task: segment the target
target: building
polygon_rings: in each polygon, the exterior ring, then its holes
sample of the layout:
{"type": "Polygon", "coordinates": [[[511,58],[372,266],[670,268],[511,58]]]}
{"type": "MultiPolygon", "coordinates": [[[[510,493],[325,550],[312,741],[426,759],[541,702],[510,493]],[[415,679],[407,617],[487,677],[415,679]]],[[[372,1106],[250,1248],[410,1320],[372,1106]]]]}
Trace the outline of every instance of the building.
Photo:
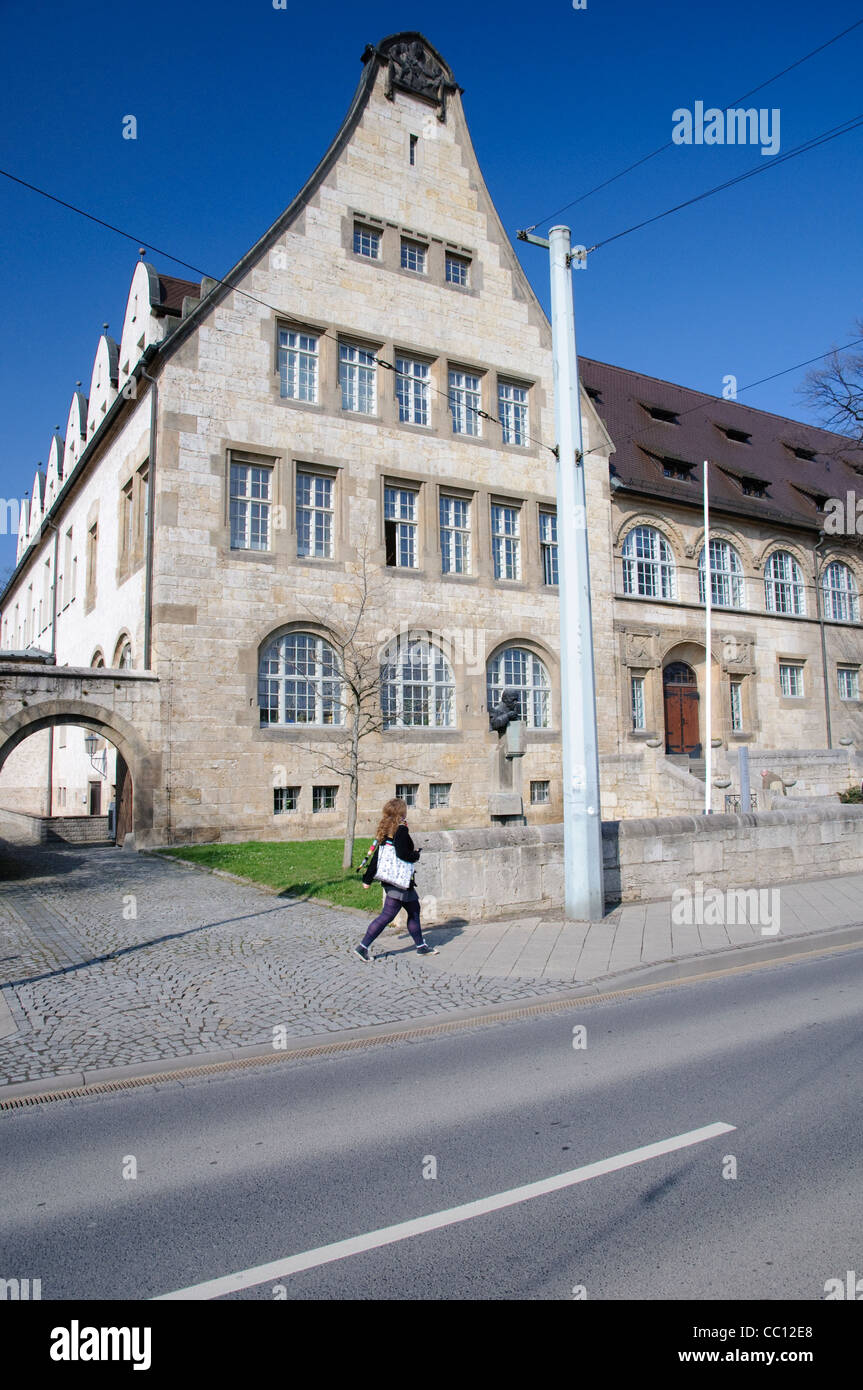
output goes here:
{"type": "MultiPolygon", "coordinates": [[[[60,665],[155,672],[161,746],[130,769],[140,844],[340,834],[344,828],[351,672],[365,685],[359,829],[396,790],[420,808],[427,828],[485,825],[492,819],[561,819],[557,530],[550,328],[490,200],[470,139],[457,83],[445,60],[420,34],[406,33],[365,49],[361,79],[343,126],[302,191],[223,281],[183,282],[141,262],[134,273],[120,343],[100,339],[88,398],[78,393],[20,529],[18,565],[1,598],[3,650],[49,652],[60,665]],[[517,687],[526,730],[524,758],[507,763],[487,711],[506,686],[517,687]]],[[[699,588],[701,457],[714,459],[713,589],[718,610],[711,664],[717,767],[733,774],[734,750],[743,739],[800,791],[847,786],[859,721],[861,561],[854,538],[830,536],[816,548],[825,500],[853,489],[861,459],[848,440],[594,362],[582,362],[585,459],[604,814],[653,815],[699,807],[706,660],[699,588]]],[[[10,753],[0,773],[0,804],[42,793],[80,777],[58,737],[43,729],[10,753]]]]}

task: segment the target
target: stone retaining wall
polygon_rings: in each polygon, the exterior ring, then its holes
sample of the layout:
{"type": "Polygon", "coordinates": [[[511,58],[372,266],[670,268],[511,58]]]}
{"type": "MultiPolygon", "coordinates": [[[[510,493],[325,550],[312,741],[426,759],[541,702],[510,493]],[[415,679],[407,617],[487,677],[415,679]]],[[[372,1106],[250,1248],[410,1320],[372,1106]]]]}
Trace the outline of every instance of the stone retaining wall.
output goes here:
{"type": "MultiPolygon", "coordinates": [[[[834,803],[744,815],[680,816],[661,819],[605,822],[602,827],[606,905],[668,898],[676,887],[692,887],[696,881],[718,889],[762,887],[796,879],[863,872],[863,805],[834,803]]],[[[424,904],[423,917],[430,924],[456,916],[474,920],[563,908],[563,825],[539,827],[510,827],[416,835],[423,852],[418,874],[418,888],[424,904]]]]}

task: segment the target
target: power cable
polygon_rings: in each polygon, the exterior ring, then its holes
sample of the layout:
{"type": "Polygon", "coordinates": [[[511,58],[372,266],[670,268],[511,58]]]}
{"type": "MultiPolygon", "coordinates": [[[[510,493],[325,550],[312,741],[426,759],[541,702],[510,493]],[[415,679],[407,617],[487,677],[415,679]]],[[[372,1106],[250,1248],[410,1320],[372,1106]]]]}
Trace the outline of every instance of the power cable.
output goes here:
{"type": "MultiPolygon", "coordinates": [[[[644,164],[673,146],[674,142],[669,140],[651,152],[589,190],[572,201],[531,225],[527,230],[532,231],[585,200],[644,164]]],[[[861,19],[755,87],[726,104],[725,110],[735,106],[790,72],[858,28],[863,24],[861,19]]]]}

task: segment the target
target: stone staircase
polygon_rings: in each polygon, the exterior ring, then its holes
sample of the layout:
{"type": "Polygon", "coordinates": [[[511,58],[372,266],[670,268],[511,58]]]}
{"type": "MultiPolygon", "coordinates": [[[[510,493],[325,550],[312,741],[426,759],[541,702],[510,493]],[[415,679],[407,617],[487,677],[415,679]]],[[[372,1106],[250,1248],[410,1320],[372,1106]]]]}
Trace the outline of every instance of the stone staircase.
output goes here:
{"type": "Polygon", "coordinates": [[[685,754],[665,754],[666,762],[674,764],[704,783],[706,776],[706,760],[702,757],[695,758],[685,754]]]}

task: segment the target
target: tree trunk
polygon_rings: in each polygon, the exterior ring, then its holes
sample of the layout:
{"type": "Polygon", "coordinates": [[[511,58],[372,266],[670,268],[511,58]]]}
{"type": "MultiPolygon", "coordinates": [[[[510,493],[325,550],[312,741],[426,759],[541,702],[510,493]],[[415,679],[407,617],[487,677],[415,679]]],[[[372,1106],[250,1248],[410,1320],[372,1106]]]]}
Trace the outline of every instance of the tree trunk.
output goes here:
{"type": "Polygon", "coordinates": [[[344,843],[343,864],[343,869],[348,869],[352,867],[357,811],[358,787],[358,718],[355,716],[351,737],[348,788],[348,803],[344,843]]]}

